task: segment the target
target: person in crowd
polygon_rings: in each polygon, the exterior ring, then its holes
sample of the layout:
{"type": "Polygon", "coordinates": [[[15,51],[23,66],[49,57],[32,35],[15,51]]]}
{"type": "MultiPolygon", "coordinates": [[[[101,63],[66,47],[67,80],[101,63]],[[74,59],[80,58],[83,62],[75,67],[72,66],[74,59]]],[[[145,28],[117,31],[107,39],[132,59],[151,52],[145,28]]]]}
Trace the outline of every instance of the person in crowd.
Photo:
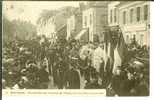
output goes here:
{"type": "Polygon", "coordinates": [[[23,76],[22,76],[19,82],[12,87],[12,89],[27,89],[28,87],[28,81],[27,77],[23,76]]]}
{"type": "Polygon", "coordinates": [[[92,73],[90,78],[90,82],[87,82],[85,86],[85,89],[101,89],[101,87],[98,83],[98,76],[97,72],[93,72],[95,73],[92,73]]]}
{"type": "Polygon", "coordinates": [[[49,74],[46,70],[46,66],[47,68],[46,64],[43,64],[39,70],[37,74],[38,75],[39,87],[41,89],[47,89],[48,88],[49,78],[49,74]]]}
{"type": "Polygon", "coordinates": [[[100,68],[100,64],[102,63],[104,54],[102,46],[104,45],[102,44],[101,44],[94,50],[93,57],[93,65],[95,69],[96,67],[96,70],[99,74],[100,70],[99,71],[100,68]]]}
{"type": "Polygon", "coordinates": [[[31,62],[28,68],[27,67],[26,77],[28,78],[29,82],[29,87],[27,88],[31,89],[34,89],[38,88],[38,72],[39,70],[36,64],[32,63],[31,62]]]}
{"type": "Polygon", "coordinates": [[[52,46],[50,46],[47,52],[48,65],[49,75],[52,75],[52,69],[55,58],[55,52],[53,48],[50,47],[52,46]]]}
{"type": "Polygon", "coordinates": [[[113,75],[111,81],[111,86],[115,93],[114,95],[122,96],[125,95],[124,90],[123,91],[124,87],[125,83],[124,85],[126,77],[126,73],[123,69],[122,71],[122,66],[118,66],[116,72],[117,73],[113,75]]]}
{"type": "Polygon", "coordinates": [[[96,72],[96,69],[92,66],[92,62],[93,61],[89,60],[87,61],[87,65],[84,70],[85,71],[84,75],[85,73],[84,77],[85,75],[85,80],[88,82],[90,82],[91,75],[96,72]]]}
{"type": "Polygon", "coordinates": [[[133,89],[136,85],[136,81],[134,75],[134,68],[132,66],[129,66],[126,68],[126,72],[127,78],[124,78],[121,86],[121,91],[120,95],[124,96],[128,96],[132,95],[134,91],[133,90],[133,89]]]}
{"type": "Polygon", "coordinates": [[[149,92],[148,90],[149,88],[149,82],[148,84],[149,80],[148,82],[149,79],[145,76],[148,76],[145,74],[147,74],[145,70],[147,68],[144,66],[140,66],[136,68],[135,69],[134,75],[135,79],[136,82],[134,83],[136,83],[134,87],[134,89],[133,87],[130,91],[130,95],[135,96],[148,96],[149,92]]]}
{"type": "Polygon", "coordinates": [[[65,87],[68,89],[80,89],[80,77],[75,65],[73,65],[75,64],[70,62],[69,69],[66,73],[65,76],[65,87]]]}
{"type": "MultiPolygon", "coordinates": [[[[104,66],[103,57],[105,57],[103,50],[103,46],[101,42],[100,45],[98,42],[93,45],[93,43],[89,42],[82,43],[73,39],[69,41],[62,42],[61,40],[57,42],[49,47],[49,43],[47,38],[43,37],[43,41],[39,45],[39,39],[34,42],[34,40],[29,41],[23,40],[16,40],[6,44],[4,50],[4,54],[3,59],[16,59],[12,62],[16,62],[9,64],[2,69],[3,73],[3,89],[8,87],[14,89],[47,89],[50,84],[49,74],[53,78],[53,82],[55,87],[57,86],[58,89],[64,89],[62,88],[71,89],[80,89],[82,85],[82,78],[86,83],[84,89],[97,89],[104,88],[106,89],[109,85],[114,91],[113,95],[122,96],[133,96],[148,95],[149,93],[148,72],[146,71],[136,71],[130,66],[126,66],[126,68],[122,68],[120,65],[116,71],[117,74],[113,75],[109,71],[108,75],[104,73],[104,66]],[[38,68],[40,62],[41,64],[46,56],[49,63],[49,73],[46,70],[46,64],[40,65],[40,69],[38,68]],[[109,84],[103,86],[103,87],[99,85],[99,79],[101,75],[102,80],[102,84],[107,82],[109,75],[113,78],[109,80],[109,84]],[[83,73],[84,78],[79,76],[83,73]],[[69,61],[70,57],[73,60],[69,61]],[[41,55],[41,60],[40,58],[41,55]],[[51,70],[50,68],[51,65],[51,70]]],[[[131,56],[132,58],[136,56],[142,57],[147,55],[148,51],[143,47],[139,47],[136,42],[135,38],[130,45],[129,52],[132,51],[131,56]]],[[[147,67],[150,65],[147,65],[146,69],[148,71],[147,67]]],[[[104,64],[107,66],[109,64],[104,64]]]]}
{"type": "Polygon", "coordinates": [[[136,88],[140,87],[139,86],[139,84],[138,84],[140,81],[136,79],[134,74],[135,72],[133,67],[132,66],[128,66],[122,74],[121,72],[121,79],[120,77],[121,81],[118,83],[120,84],[119,86],[117,82],[117,85],[115,84],[116,80],[119,80],[117,79],[113,79],[112,82],[113,86],[114,84],[116,85],[112,87],[120,86],[119,87],[115,88],[114,87],[115,93],[119,96],[137,96],[138,93],[141,93],[139,91],[137,92],[136,88]]]}
{"type": "Polygon", "coordinates": [[[64,75],[67,69],[67,67],[66,63],[62,58],[62,57],[57,58],[59,59],[58,62],[59,60],[56,71],[57,76],[56,74],[57,78],[57,85],[59,89],[63,89],[64,85],[64,75]]]}
{"type": "Polygon", "coordinates": [[[57,68],[58,65],[56,61],[54,62],[53,63],[52,70],[53,82],[54,86],[58,85],[57,84],[57,70],[56,72],[57,68]]]}

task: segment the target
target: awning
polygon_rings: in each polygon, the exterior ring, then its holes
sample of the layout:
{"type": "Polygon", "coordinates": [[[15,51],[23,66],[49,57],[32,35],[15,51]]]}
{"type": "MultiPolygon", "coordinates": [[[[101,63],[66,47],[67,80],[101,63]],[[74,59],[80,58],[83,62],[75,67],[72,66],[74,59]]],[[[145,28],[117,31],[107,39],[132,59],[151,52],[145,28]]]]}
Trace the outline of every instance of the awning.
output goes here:
{"type": "Polygon", "coordinates": [[[81,30],[79,34],[75,37],[76,40],[80,39],[82,35],[83,36],[87,31],[87,29],[82,29],[84,30],[81,30]]]}

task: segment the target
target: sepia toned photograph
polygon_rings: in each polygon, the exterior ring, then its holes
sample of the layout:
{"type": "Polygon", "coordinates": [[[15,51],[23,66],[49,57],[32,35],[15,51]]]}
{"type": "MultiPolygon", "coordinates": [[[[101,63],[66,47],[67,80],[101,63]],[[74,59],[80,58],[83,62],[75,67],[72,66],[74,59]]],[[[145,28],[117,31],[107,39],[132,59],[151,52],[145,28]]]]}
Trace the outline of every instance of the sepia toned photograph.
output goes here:
{"type": "Polygon", "coordinates": [[[18,91],[36,90],[40,91],[45,90],[54,90],[58,91],[63,90],[75,90],[82,91],[86,90],[93,91],[105,91],[105,96],[150,96],[150,67],[149,63],[150,59],[150,2],[148,1],[3,1],[2,4],[2,89],[7,91],[11,90],[18,91]]]}

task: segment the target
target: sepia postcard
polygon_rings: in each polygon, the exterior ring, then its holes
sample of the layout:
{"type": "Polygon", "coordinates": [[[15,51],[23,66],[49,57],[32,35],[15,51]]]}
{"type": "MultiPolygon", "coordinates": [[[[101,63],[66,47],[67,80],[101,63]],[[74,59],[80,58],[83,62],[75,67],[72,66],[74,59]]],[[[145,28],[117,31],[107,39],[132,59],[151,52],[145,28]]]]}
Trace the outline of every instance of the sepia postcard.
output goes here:
{"type": "Polygon", "coordinates": [[[2,94],[6,96],[27,95],[25,96],[32,95],[36,96],[41,95],[46,95],[50,96],[55,95],[86,95],[92,96],[96,95],[103,96],[119,97],[124,96],[150,96],[150,68],[149,59],[150,41],[150,1],[2,1],[2,94]]]}

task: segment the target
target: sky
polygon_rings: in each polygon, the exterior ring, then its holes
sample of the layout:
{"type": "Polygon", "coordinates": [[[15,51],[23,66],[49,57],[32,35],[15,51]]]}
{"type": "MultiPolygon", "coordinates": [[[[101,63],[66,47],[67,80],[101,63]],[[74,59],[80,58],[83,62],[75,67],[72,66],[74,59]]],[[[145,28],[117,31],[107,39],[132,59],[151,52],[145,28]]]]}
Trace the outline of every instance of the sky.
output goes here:
{"type": "Polygon", "coordinates": [[[4,13],[6,17],[10,20],[18,19],[26,21],[30,21],[31,22],[35,25],[40,13],[43,11],[41,10],[54,10],[58,9],[62,7],[68,6],[79,7],[79,2],[75,1],[49,1],[51,2],[47,1],[3,1],[3,15],[4,13]]]}

